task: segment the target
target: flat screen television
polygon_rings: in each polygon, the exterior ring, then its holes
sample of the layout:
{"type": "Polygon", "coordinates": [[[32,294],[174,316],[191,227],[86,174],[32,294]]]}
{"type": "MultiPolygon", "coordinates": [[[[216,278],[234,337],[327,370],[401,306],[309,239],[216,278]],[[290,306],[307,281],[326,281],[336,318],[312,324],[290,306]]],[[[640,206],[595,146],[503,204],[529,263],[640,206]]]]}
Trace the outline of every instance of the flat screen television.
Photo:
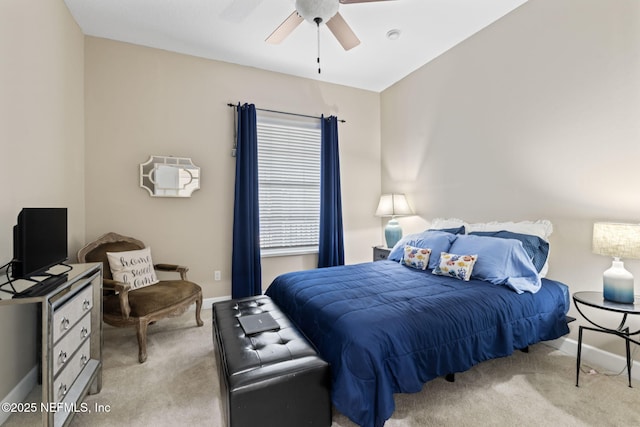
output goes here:
{"type": "Polygon", "coordinates": [[[17,223],[14,227],[14,256],[12,262],[12,275],[14,279],[22,279],[42,275],[50,268],[67,260],[68,256],[67,217],[67,208],[23,208],[17,218],[17,223]]]}

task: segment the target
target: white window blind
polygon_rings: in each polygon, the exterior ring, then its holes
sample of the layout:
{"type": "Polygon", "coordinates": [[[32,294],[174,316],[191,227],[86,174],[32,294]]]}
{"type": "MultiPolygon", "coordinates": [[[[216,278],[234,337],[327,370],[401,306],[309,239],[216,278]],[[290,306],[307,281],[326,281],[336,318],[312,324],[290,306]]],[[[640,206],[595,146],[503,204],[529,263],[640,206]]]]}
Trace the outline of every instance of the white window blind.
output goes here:
{"type": "Polygon", "coordinates": [[[257,119],[260,228],[260,243],[263,255],[271,255],[301,253],[317,251],[318,245],[320,205],[320,121],[316,119],[289,117],[274,113],[258,112],[257,119]]]}

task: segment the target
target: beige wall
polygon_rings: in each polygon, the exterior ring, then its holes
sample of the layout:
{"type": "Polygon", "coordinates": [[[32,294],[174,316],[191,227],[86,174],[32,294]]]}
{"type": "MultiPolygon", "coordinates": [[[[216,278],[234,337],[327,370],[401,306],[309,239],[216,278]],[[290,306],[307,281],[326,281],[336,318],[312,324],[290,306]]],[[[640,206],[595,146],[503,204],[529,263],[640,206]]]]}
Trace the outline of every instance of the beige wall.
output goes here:
{"type": "MultiPolygon", "coordinates": [[[[3,184],[0,206],[0,260],[2,265],[12,258],[12,228],[21,207],[59,206],[69,208],[69,253],[74,253],[84,241],[85,226],[84,197],[84,160],[83,35],[69,13],[62,0],[1,0],[0,5],[0,142],[3,151],[0,157],[0,180],[3,184]]],[[[0,306],[0,340],[2,348],[0,363],[0,396],[5,397],[36,363],[35,348],[36,313],[34,307],[25,305],[20,307],[0,306]]]]}
{"type": "MultiPolygon", "coordinates": [[[[226,103],[250,102],[261,108],[314,115],[333,114],[347,121],[339,125],[346,259],[350,263],[371,260],[371,246],[380,242],[380,220],[374,216],[380,185],[380,105],[378,93],[318,82],[231,64],[214,61],[103,39],[88,37],[85,42],[86,120],[86,196],[87,240],[92,239],[109,230],[138,237],[151,247],[154,260],[188,265],[190,278],[203,286],[205,298],[230,295],[233,195],[235,160],[231,155],[233,140],[233,111],[226,103]],[[139,186],[139,165],[151,155],[171,155],[191,158],[202,170],[201,188],[189,199],[153,198],[139,186]],[[222,281],[213,281],[215,269],[222,271],[222,281]]],[[[275,276],[283,272],[315,267],[315,256],[263,258],[263,287],[267,286],[275,276]]]]}
{"type": "MultiPolygon", "coordinates": [[[[84,38],[61,0],[3,0],[0,4],[0,140],[6,154],[0,157],[0,173],[5,186],[0,212],[1,259],[11,259],[11,227],[21,206],[68,206],[71,255],[86,241],[111,230],[139,237],[152,246],[156,260],[189,264],[192,278],[204,285],[205,297],[229,296],[234,159],[230,155],[233,114],[226,102],[254,102],[258,107],[313,114],[335,114],[348,121],[340,126],[341,159],[347,263],[370,260],[371,245],[381,243],[381,221],[373,216],[380,189],[405,191],[421,217],[402,219],[406,232],[418,231],[430,217],[455,216],[474,221],[548,218],[554,222],[550,276],[568,283],[572,291],[600,289],[601,273],[611,262],[590,252],[591,225],[596,220],[638,221],[640,202],[634,191],[640,172],[636,166],[640,147],[640,4],[634,0],[533,0],[380,94],[90,37],[84,38]],[[202,169],[202,188],[190,199],[155,199],[138,187],[138,165],[152,154],[190,156],[202,169]],[[221,270],[223,281],[213,282],[213,270],[221,270]]],[[[16,355],[0,362],[0,396],[5,396],[35,363],[35,320],[32,308],[0,307],[0,341],[16,355]]],[[[315,256],[267,258],[263,263],[263,285],[282,272],[314,267],[315,256]]],[[[640,278],[640,261],[626,261],[628,268],[640,278]]],[[[619,351],[618,344],[601,338],[599,346],[619,351]]]]}
{"type": "MultiPolygon", "coordinates": [[[[636,0],[531,0],[518,9],[420,69],[382,93],[382,190],[406,191],[421,218],[404,218],[405,231],[420,231],[429,217],[459,217],[469,221],[550,219],[555,225],[551,246],[549,277],[568,283],[572,293],[581,290],[601,290],[601,273],[611,265],[610,259],[590,253],[592,222],[602,220],[640,222],[640,199],[637,188],[640,176],[640,3],[636,0]]],[[[620,339],[589,335],[588,343],[621,352],[620,339]]],[[[640,279],[640,261],[630,260],[624,263],[640,279]]],[[[572,324],[572,338],[576,338],[576,323],[572,324]]]]}

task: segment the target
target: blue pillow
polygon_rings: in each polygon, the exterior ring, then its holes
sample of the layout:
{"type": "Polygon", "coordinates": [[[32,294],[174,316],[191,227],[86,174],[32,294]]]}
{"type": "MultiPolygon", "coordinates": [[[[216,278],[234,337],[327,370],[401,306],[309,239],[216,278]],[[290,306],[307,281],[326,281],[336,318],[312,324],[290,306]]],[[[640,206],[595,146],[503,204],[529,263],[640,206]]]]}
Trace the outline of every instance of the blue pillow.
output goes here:
{"type": "Polygon", "coordinates": [[[541,280],[535,267],[519,240],[472,235],[458,235],[448,252],[456,254],[477,254],[478,258],[474,266],[471,277],[499,285],[506,285],[518,293],[528,292],[535,293],[541,288],[541,280]]]}
{"type": "Polygon", "coordinates": [[[429,258],[428,269],[433,269],[438,265],[440,252],[448,252],[452,242],[456,239],[456,235],[441,231],[425,231],[425,232],[408,235],[401,239],[392,249],[388,257],[389,260],[400,262],[403,258],[405,245],[409,245],[419,248],[426,248],[431,249],[433,255],[429,258]]]}
{"type": "Polygon", "coordinates": [[[516,239],[521,241],[523,246],[533,263],[537,271],[540,272],[543,268],[547,260],[549,252],[549,243],[538,236],[518,233],[502,230],[504,231],[471,232],[470,235],[486,236],[495,237],[506,239],[516,239]]]}
{"type": "Polygon", "coordinates": [[[452,228],[434,229],[430,229],[427,231],[440,231],[447,232],[453,234],[466,234],[466,230],[464,225],[461,225],[463,226],[452,228]]]}

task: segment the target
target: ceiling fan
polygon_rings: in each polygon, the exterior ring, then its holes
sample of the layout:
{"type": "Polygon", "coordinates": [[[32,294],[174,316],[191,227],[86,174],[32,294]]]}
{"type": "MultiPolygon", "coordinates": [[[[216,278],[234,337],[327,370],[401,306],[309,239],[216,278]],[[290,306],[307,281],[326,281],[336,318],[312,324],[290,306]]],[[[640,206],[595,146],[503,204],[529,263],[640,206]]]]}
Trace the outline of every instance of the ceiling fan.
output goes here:
{"type": "Polygon", "coordinates": [[[277,44],[283,41],[299,25],[305,20],[309,22],[314,23],[319,27],[324,22],[345,50],[349,50],[360,44],[360,41],[343,18],[338,11],[340,4],[346,4],[363,3],[381,1],[392,1],[390,0],[296,0],[295,5],[296,10],[287,18],[267,37],[266,42],[273,44],[277,44]]]}

